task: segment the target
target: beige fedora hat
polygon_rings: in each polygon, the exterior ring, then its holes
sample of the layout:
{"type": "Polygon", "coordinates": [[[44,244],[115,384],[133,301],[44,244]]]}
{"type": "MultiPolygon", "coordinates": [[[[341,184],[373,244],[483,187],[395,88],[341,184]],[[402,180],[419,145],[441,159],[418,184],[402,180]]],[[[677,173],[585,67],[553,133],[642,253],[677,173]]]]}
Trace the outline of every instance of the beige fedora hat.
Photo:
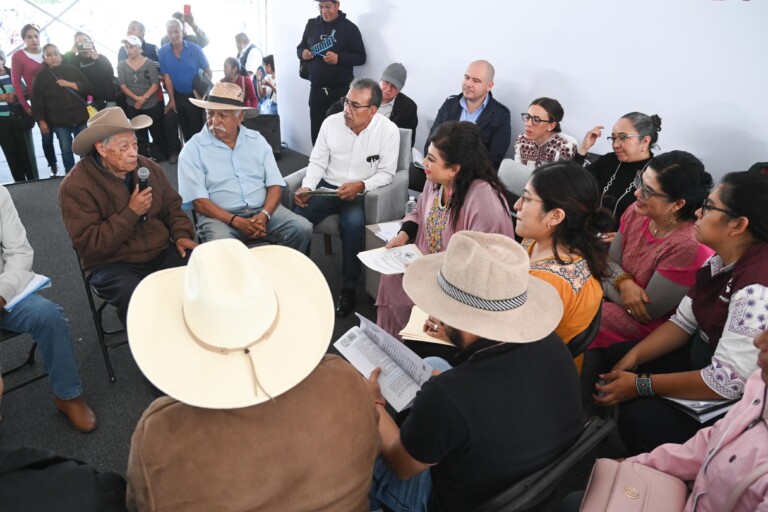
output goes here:
{"type": "Polygon", "coordinates": [[[254,117],[258,116],[259,110],[253,107],[246,107],[244,104],[244,94],[242,88],[234,83],[226,82],[216,82],[208,95],[204,96],[202,100],[190,98],[190,102],[198,107],[210,110],[243,110],[245,117],[254,117]]]}
{"type": "Polygon", "coordinates": [[[98,112],[88,120],[86,129],[77,135],[72,144],[72,149],[75,154],[82,156],[88,154],[92,150],[95,143],[107,137],[127,131],[134,131],[152,126],[152,119],[147,115],[139,115],[129,121],[121,107],[109,107],[98,112]]]}
{"type": "Polygon", "coordinates": [[[525,343],[537,341],[553,332],[562,318],[563,308],[561,299],[553,286],[529,274],[530,264],[528,253],[516,242],[505,235],[463,231],[452,236],[445,252],[423,256],[412,263],[404,273],[403,288],[415,304],[428,313],[456,329],[498,342],[525,343]]]}
{"type": "Polygon", "coordinates": [[[134,358],[145,376],[155,385],[170,396],[192,406],[217,409],[241,408],[265,402],[293,388],[314,370],[328,349],[334,326],[334,304],[325,278],[315,264],[301,252],[281,246],[269,246],[247,249],[240,241],[229,239],[200,244],[192,253],[188,266],[156,272],[141,281],[132,296],[127,315],[128,339],[134,358]]]}

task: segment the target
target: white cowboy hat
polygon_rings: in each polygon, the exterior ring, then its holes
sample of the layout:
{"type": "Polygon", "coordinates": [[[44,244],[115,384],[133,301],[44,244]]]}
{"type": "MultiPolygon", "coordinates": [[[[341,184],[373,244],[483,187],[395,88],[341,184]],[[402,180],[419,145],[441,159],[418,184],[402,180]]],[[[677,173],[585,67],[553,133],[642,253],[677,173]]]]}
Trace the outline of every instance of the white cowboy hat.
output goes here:
{"type": "Polygon", "coordinates": [[[146,128],[152,125],[152,119],[147,115],[138,115],[129,121],[121,107],[109,107],[98,112],[89,119],[87,123],[87,128],[77,135],[72,144],[72,151],[79,156],[83,156],[91,152],[95,143],[102,140],[107,137],[127,131],[134,131],[146,128]]]}
{"type": "Polygon", "coordinates": [[[334,304],[325,278],[315,264],[302,253],[282,246],[269,246],[247,249],[239,240],[226,239],[201,244],[192,253],[188,266],[156,272],[143,279],[133,293],[127,315],[127,327],[130,346],[138,366],[151,382],[170,396],[192,406],[216,409],[241,408],[265,402],[293,388],[314,370],[328,349],[334,326],[334,304]]]}
{"type": "Polygon", "coordinates": [[[555,288],[548,283],[529,274],[530,262],[527,252],[515,241],[505,235],[463,231],[452,236],[445,252],[423,256],[411,263],[404,274],[403,288],[417,306],[452,327],[493,341],[515,343],[525,343],[537,341],[552,333],[562,318],[563,304],[555,288]]]}
{"type": "Polygon", "coordinates": [[[240,86],[236,84],[228,82],[217,82],[206,96],[201,100],[190,98],[191,103],[201,108],[209,110],[243,110],[245,117],[253,117],[258,116],[258,109],[244,106],[244,93],[240,86]]]}

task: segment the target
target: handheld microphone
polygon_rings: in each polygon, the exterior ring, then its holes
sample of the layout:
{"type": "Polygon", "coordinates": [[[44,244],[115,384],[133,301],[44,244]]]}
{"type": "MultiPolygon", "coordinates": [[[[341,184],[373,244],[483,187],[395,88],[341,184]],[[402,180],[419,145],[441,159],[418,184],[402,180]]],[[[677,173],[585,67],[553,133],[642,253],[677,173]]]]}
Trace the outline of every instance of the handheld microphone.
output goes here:
{"type": "MultiPolygon", "coordinates": [[[[139,181],[138,186],[139,184],[139,190],[140,192],[144,190],[148,187],[148,179],[150,175],[150,171],[145,167],[138,168],[137,174],[139,181]]],[[[147,221],[147,213],[141,216],[141,221],[147,221]]]]}

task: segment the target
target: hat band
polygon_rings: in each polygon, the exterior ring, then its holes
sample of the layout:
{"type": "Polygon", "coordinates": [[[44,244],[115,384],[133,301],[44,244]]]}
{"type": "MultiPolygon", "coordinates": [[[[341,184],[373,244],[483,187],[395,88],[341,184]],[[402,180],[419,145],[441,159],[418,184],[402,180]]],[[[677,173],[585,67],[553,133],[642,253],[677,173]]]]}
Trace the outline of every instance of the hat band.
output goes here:
{"type": "Polygon", "coordinates": [[[484,299],[473,295],[463,291],[453,285],[446,280],[441,271],[438,275],[438,282],[442,290],[448,295],[456,300],[474,308],[486,311],[508,311],[524,305],[527,299],[527,290],[518,296],[507,299],[493,300],[484,299]]]}
{"type": "Polygon", "coordinates": [[[244,106],[244,102],[228,98],[208,95],[204,97],[204,101],[220,103],[235,106],[242,107],[244,106]]]}

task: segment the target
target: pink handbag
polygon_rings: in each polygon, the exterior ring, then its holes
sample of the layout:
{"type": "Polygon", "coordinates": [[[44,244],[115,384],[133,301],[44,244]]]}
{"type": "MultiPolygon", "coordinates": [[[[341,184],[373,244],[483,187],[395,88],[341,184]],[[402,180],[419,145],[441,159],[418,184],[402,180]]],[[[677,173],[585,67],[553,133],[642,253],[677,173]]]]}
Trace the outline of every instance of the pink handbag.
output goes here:
{"type": "Polygon", "coordinates": [[[621,463],[611,459],[598,459],[593,468],[581,507],[581,512],[680,512],[684,509],[689,489],[682,480],[638,463],[625,461],[621,463]]]}

